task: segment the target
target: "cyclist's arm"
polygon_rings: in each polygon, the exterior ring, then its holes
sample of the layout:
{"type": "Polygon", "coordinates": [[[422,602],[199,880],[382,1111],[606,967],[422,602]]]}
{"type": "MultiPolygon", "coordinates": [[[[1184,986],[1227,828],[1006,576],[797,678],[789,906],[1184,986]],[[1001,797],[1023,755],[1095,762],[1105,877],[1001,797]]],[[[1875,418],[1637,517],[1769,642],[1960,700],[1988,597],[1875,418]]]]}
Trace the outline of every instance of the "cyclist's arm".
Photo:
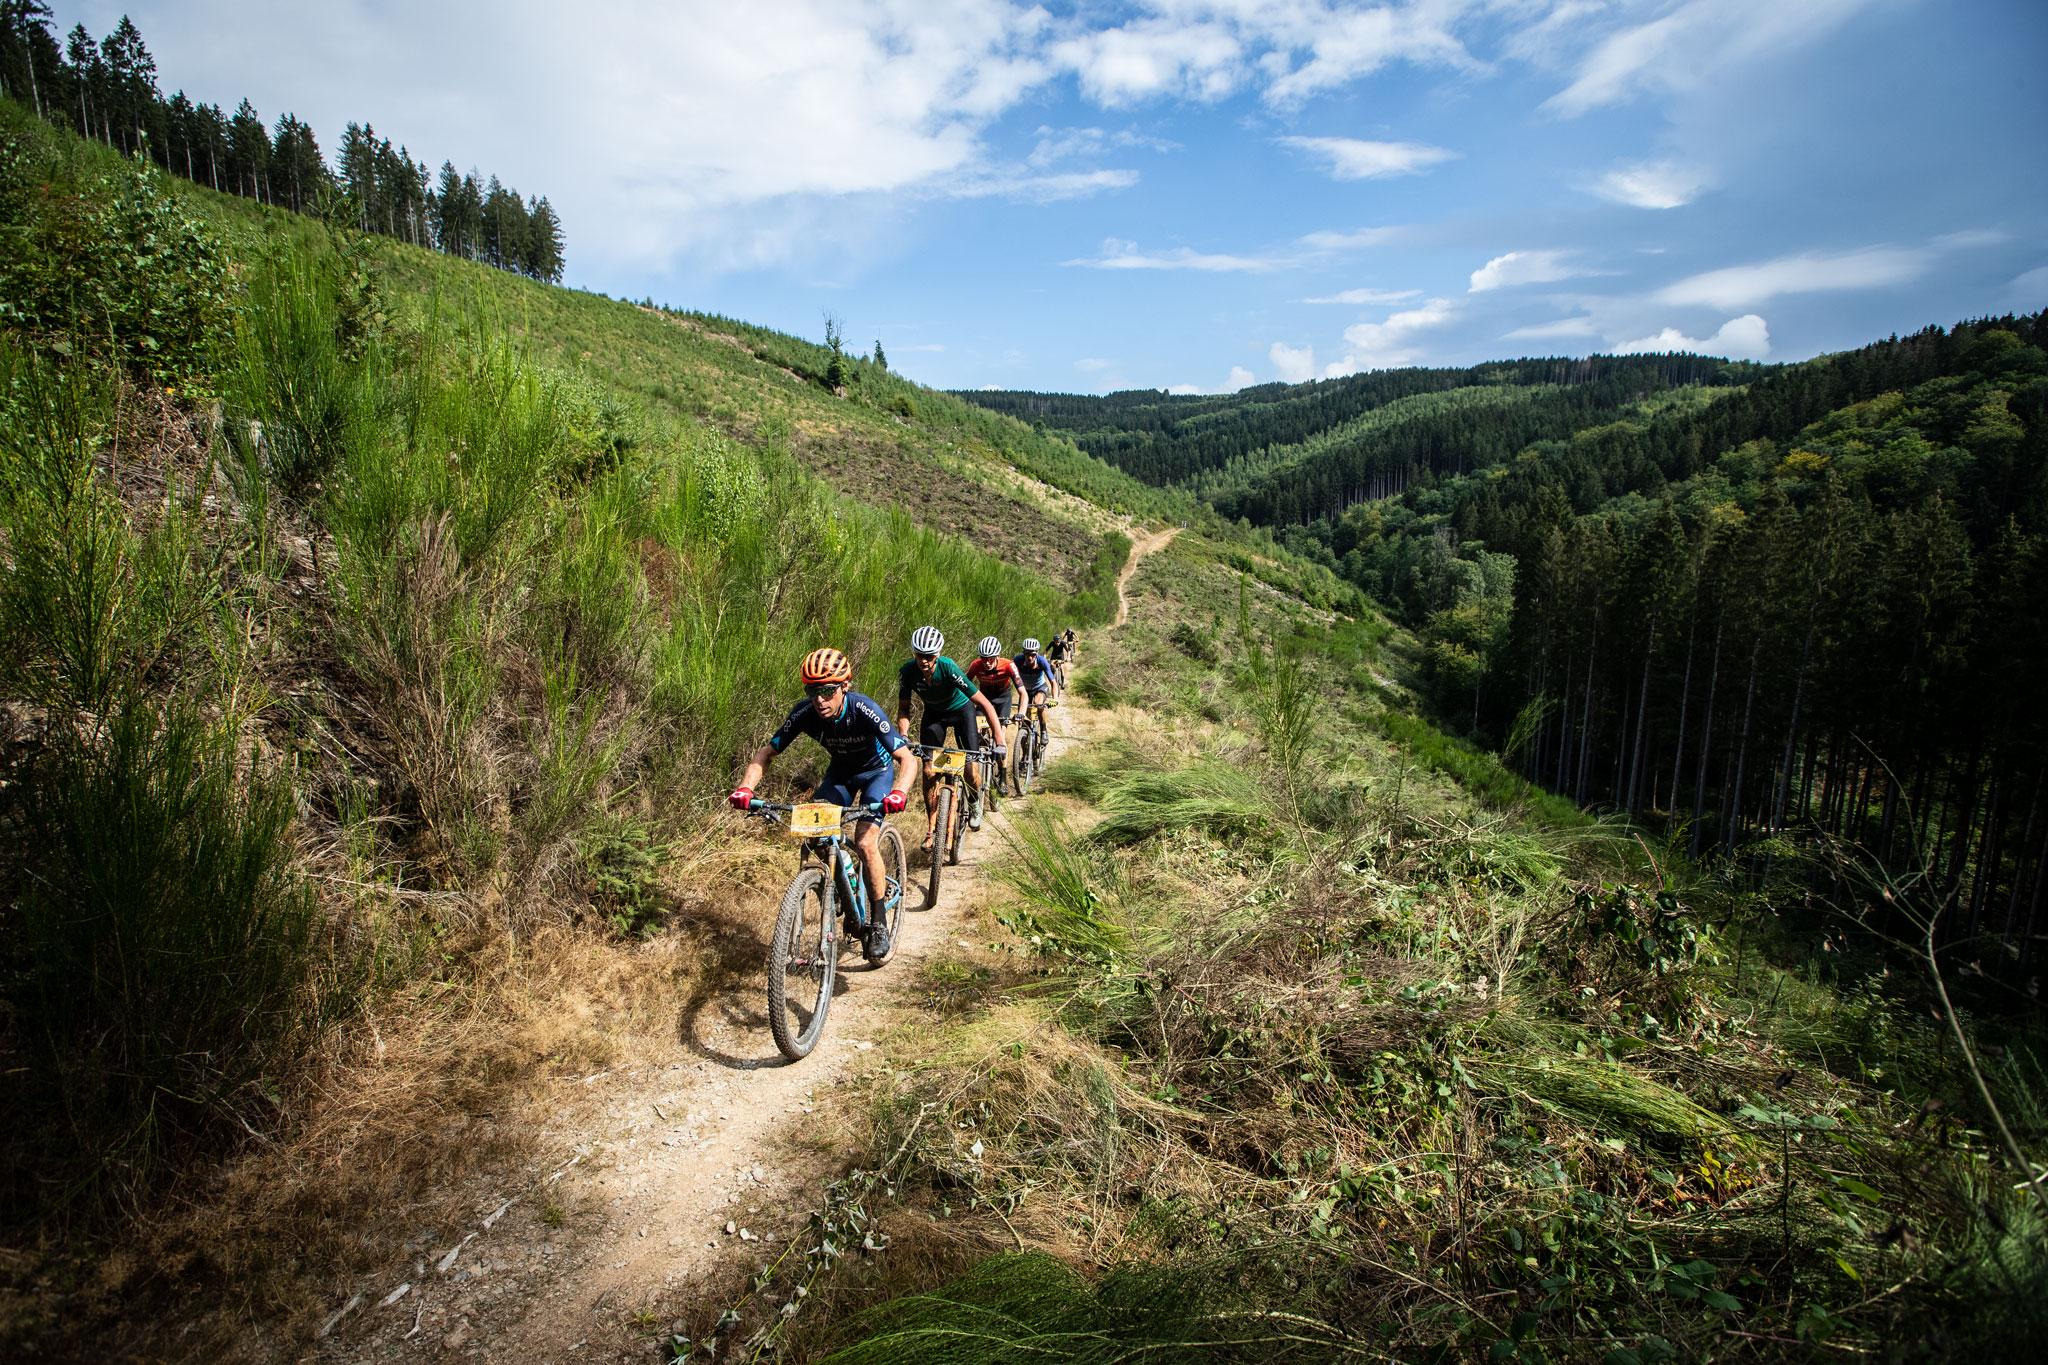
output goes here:
{"type": "Polygon", "coordinates": [[[912,695],[908,693],[901,693],[897,702],[895,726],[899,734],[906,737],[911,734],[912,695]]]}
{"type": "Polygon", "coordinates": [[[739,784],[741,788],[752,790],[758,788],[768,766],[772,761],[776,752],[771,745],[762,745],[752,756],[739,784]]]}
{"type": "Polygon", "coordinates": [[[903,743],[892,752],[895,771],[892,782],[892,790],[899,793],[907,793],[912,782],[916,780],[919,769],[919,760],[908,743],[903,743]]]}

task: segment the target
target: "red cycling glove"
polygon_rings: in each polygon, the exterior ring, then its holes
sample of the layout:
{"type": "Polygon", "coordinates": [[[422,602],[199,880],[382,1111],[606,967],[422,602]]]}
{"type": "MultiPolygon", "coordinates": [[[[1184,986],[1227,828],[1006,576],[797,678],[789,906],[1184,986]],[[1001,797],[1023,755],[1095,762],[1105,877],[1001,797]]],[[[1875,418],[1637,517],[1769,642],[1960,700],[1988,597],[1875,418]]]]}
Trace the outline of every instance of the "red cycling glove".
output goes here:
{"type": "Polygon", "coordinates": [[[882,804],[885,812],[893,814],[903,811],[907,804],[907,792],[892,790],[885,797],[882,804]]]}
{"type": "Polygon", "coordinates": [[[728,799],[733,808],[743,812],[747,810],[754,797],[753,789],[746,787],[740,787],[731,792],[728,799]]]}

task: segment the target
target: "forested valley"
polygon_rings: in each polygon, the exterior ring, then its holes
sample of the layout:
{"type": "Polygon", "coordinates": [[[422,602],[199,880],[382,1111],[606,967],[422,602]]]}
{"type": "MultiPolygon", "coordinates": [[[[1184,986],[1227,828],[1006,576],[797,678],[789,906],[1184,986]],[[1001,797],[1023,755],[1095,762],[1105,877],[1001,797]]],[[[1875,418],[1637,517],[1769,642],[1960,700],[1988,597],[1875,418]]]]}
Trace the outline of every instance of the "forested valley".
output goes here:
{"type": "Polygon", "coordinates": [[[1791,855],[1821,894],[1840,893],[1852,865],[1910,887],[1919,904],[1943,910],[1938,936],[1977,944],[1985,972],[2033,981],[2048,859],[2043,636],[2048,632],[2048,316],[1969,321],[1790,366],[1739,364],[1686,355],[1516,361],[1464,370],[1406,370],[1194,400],[1141,392],[1098,399],[1018,394],[973,395],[975,400],[1072,433],[1083,446],[1151,481],[1196,490],[1220,512],[1268,528],[1276,542],[1336,569],[1417,631],[1437,714],[1556,792],[1642,820],[1687,853],[1756,878],[1791,855]]]}
{"type": "Polygon", "coordinates": [[[0,95],[12,97],[52,123],[124,153],[145,155],[162,169],[211,188],[298,212],[339,219],[357,228],[548,281],[563,276],[565,241],[560,220],[545,196],[522,198],[517,190],[444,161],[437,176],[366,122],[346,125],[331,168],[310,125],[287,112],[270,128],[246,98],[230,114],[218,103],[195,102],[181,89],[166,99],[158,89],[156,64],[137,26],[126,16],[100,41],[78,23],[60,45],[44,0],[5,0],[0,5],[0,95]]]}

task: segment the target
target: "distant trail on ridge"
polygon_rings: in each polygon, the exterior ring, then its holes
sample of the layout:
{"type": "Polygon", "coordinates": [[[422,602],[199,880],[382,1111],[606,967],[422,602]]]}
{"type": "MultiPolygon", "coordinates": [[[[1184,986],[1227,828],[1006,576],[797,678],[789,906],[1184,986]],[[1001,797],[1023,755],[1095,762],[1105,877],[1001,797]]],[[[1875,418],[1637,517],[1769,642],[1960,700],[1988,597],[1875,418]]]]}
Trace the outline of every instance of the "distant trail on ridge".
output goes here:
{"type": "Polygon", "coordinates": [[[1119,627],[1126,622],[1129,612],[1129,604],[1126,592],[1126,586],[1144,557],[1162,548],[1178,534],[1180,528],[1174,526],[1150,537],[1133,541],[1131,551],[1126,564],[1118,576],[1117,586],[1119,606],[1114,624],[1119,627]]]}

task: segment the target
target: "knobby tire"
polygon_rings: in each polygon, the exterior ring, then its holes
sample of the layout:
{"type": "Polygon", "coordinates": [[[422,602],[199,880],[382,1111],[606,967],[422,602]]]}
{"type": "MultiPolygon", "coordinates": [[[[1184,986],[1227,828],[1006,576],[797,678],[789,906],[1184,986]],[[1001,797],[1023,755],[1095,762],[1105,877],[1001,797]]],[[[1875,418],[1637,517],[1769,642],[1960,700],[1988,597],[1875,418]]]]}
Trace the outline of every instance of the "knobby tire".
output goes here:
{"type": "Polygon", "coordinates": [[[791,881],[782,902],[769,952],[768,993],[770,1027],[778,1049],[791,1061],[801,1060],[813,1050],[824,1032],[836,973],[837,939],[832,934],[832,884],[826,869],[806,867],[791,881]]]}
{"type": "Polygon", "coordinates": [[[900,834],[892,827],[884,825],[880,835],[881,851],[885,878],[894,883],[896,890],[895,906],[887,910],[888,918],[887,929],[890,936],[891,946],[889,955],[870,964],[878,969],[892,960],[901,944],[902,916],[908,893],[908,859],[900,834]]]}
{"type": "Polygon", "coordinates": [[[946,851],[951,839],[951,824],[953,817],[953,792],[949,785],[941,789],[937,802],[927,888],[926,909],[935,909],[938,903],[943,866],[946,860],[946,851]]]}

